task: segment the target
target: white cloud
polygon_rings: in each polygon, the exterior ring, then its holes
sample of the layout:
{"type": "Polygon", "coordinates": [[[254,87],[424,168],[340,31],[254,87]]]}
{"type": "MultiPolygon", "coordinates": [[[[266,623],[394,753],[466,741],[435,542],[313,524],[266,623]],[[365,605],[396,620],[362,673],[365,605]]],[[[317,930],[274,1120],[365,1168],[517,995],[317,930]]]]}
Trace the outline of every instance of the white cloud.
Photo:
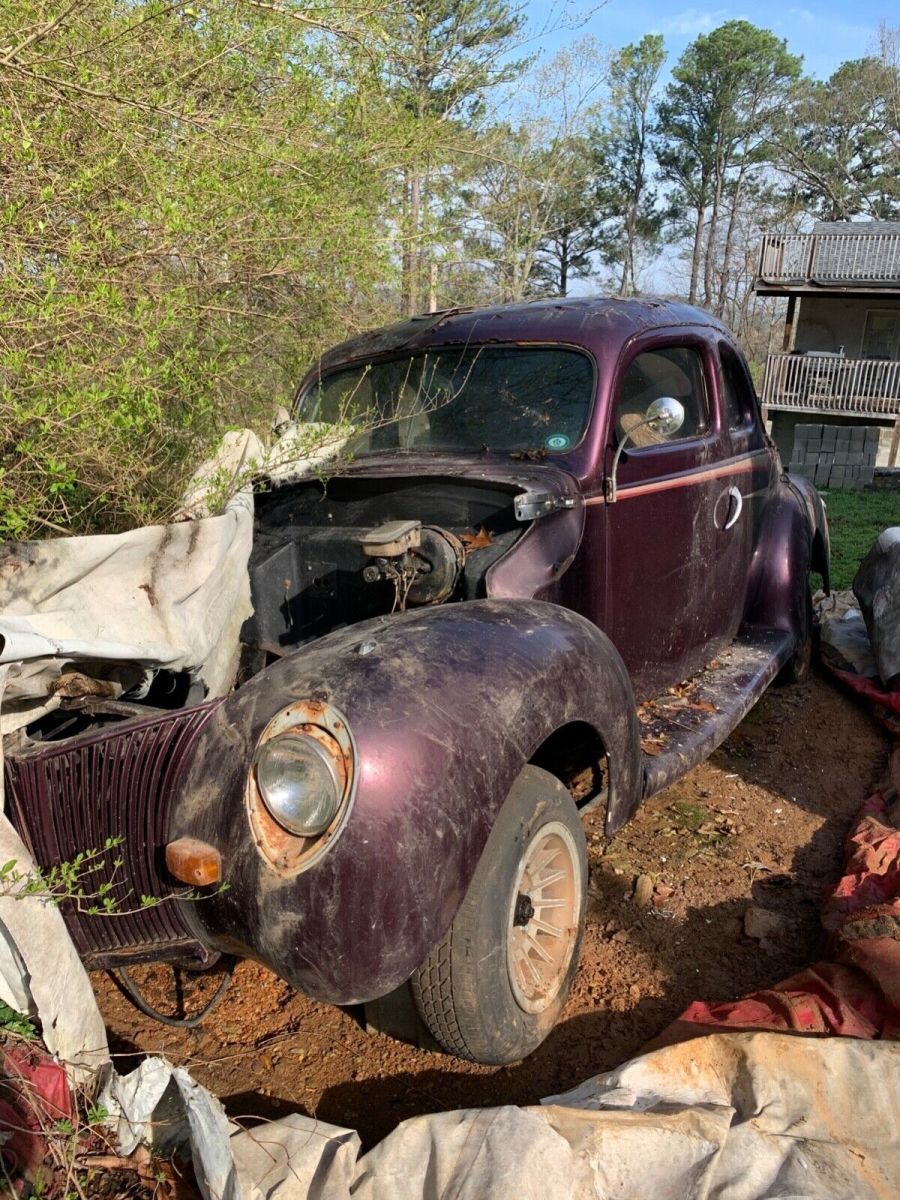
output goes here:
{"type": "Polygon", "coordinates": [[[680,36],[693,37],[710,31],[724,22],[730,16],[727,9],[706,10],[695,8],[688,8],[661,23],[662,31],[680,36]]]}

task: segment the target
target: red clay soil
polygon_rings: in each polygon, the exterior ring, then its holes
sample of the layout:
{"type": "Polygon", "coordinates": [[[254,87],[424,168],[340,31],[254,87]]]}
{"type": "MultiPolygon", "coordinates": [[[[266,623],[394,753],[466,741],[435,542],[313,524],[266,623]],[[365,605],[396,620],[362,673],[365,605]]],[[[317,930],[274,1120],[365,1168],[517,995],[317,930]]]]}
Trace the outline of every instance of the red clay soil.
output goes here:
{"type": "MultiPolygon", "coordinates": [[[[135,1048],[188,1065],[198,1080],[222,1097],[232,1117],[275,1117],[295,1109],[337,1125],[354,1127],[369,1147],[404,1119],[436,1109],[535,1102],[631,1057],[694,999],[729,1000],[789,976],[823,953],[818,909],[823,892],[840,877],[844,838],[857,808],[884,776],[888,740],[862,707],[821,676],[800,688],[770,691],[714,757],[650,802],[610,844],[600,835],[596,818],[586,818],[591,864],[591,903],[580,971],[560,1024],[541,1048],[521,1065],[487,1069],[364,1032],[354,1015],[306,1000],[257,964],[242,963],[221,1006],[196,1030],[170,1030],[140,1015],[103,973],[92,977],[122,1071],[129,1068],[135,1048]]],[[[133,972],[159,1007],[172,1004],[171,974],[152,966],[133,972]]],[[[216,978],[199,978],[186,984],[186,1003],[197,1009],[215,988],[216,978]]]]}

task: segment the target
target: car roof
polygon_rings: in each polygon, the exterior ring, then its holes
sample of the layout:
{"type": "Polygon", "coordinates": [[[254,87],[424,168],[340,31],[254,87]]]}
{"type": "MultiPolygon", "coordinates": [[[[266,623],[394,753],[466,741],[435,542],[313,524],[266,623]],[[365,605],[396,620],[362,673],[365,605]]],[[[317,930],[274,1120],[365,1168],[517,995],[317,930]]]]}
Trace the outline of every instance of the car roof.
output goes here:
{"type": "Polygon", "coordinates": [[[634,334],[655,328],[701,326],[729,335],[725,326],[710,314],[681,302],[650,297],[620,298],[597,296],[529,301],[478,308],[459,308],[417,316],[355,336],[333,347],[321,356],[313,372],[318,373],[350,361],[434,346],[467,343],[478,345],[493,342],[550,342],[572,344],[600,354],[605,347],[617,352],[620,346],[634,334]]]}

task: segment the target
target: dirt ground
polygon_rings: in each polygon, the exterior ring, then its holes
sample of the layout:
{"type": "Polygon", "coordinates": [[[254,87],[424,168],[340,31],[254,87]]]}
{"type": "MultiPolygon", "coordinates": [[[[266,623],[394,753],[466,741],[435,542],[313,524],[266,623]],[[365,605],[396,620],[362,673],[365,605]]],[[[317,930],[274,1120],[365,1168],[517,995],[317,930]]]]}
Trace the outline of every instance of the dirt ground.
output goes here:
{"type": "MultiPolygon", "coordinates": [[[[296,1109],[328,1122],[357,1129],[368,1147],[402,1120],[426,1112],[459,1107],[538,1102],[632,1056],[695,998],[730,999],[788,976],[822,953],[818,901],[840,873],[843,838],[859,805],[883,775],[887,740],[862,708],[821,675],[799,689],[771,690],[713,758],[648,803],[610,844],[600,835],[596,818],[586,818],[591,861],[591,903],[579,974],[561,1021],[544,1045],[524,1063],[506,1068],[484,1068],[406,1046],[382,1035],[366,1033],[353,1014],[310,1002],[256,964],[242,963],[222,1004],[200,1029],[170,1030],[138,1014],[103,973],[92,977],[122,1071],[135,1050],[163,1053],[173,1062],[189,1065],[198,1080],[215,1091],[235,1118],[274,1117],[296,1109]],[[781,916],[782,930],[768,941],[755,940],[744,933],[744,914],[752,904],[781,916]],[[634,893],[641,874],[658,886],[652,904],[641,908],[634,893]]],[[[170,973],[153,966],[133,972],[159,1006],[171,1001],[170,973]]],[[[187,1005],[199,1008],[218,980],[204,977],[187,985],[187,1005]]]]}

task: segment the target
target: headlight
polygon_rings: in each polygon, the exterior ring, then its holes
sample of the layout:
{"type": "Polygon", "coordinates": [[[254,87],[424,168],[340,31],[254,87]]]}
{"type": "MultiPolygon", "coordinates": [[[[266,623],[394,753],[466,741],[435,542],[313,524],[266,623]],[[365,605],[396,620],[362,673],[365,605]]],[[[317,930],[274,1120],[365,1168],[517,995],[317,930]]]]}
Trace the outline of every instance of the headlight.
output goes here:
{"type": "Polygon", "coordinates": [[[341,801],[343,789],[334,757],[314,738],[304,733],[289,732],[275,737],[260,746],[255,761],[256,782],[265,805],[272,817],[286,830],[295,836],[314,837],[326,831],[337,813],[341,801]]]}
{"type": "Polygon", "coordinates": [[[268,867],[289,877],[308,868],[329,852],[346,827],[354,804],[357,767],[355,746],[345,716],[324,698],[296,700],[276,713],[261,732],[248,776],[245,794],[250,830],[257,849],[268,867]]]}

